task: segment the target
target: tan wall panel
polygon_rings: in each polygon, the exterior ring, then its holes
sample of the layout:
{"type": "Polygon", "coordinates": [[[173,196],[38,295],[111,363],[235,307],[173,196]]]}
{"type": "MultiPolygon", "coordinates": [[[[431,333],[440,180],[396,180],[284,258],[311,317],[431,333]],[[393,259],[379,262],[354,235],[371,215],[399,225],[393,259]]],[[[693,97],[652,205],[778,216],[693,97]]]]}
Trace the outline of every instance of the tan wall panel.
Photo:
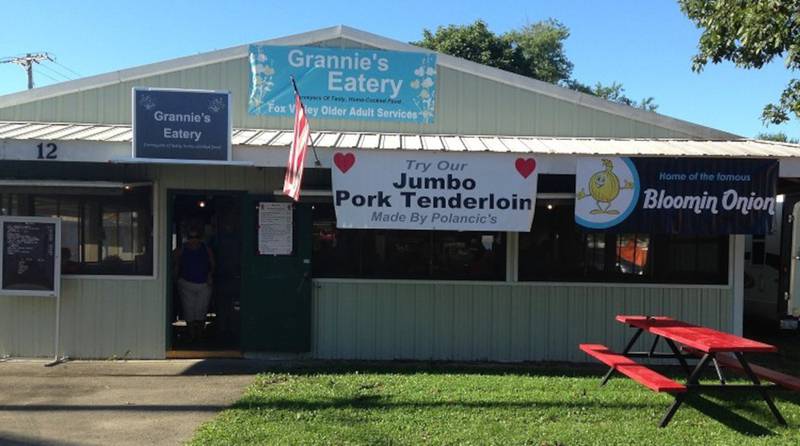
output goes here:
{"type": "MultiPolygon", "coordinates": [[[[727,331],[732,331],[732,290],[724,288],[628,287],[623,288],[562,285],[513,284],[427,283],[317,279],[314,295],[314,356],[330,359],[381,359],[515,361],[588,361],[577,347],[580,342],[604,343],[613,349],[622,349],[632,330],[614,321],[616,314],[665,315],[727,331]]],[[[648,348],[643,339],[641,347],[648,348]]]]}
{"type": "MultiPolygon", "coordinates": [[[[137,178],[157,181],[157,278],[106,279],[99,277],[62,280],[61,353],[74,358],[164,358],[166,339],[166,288],[163,270],[169,259],[165,237],[167,196],[168,189],[227,190],[267,194],[280,187],[282,180],[281,169],[259,169],[239,167],[163,166],[133,166],[137,171],[137,178]]],[[[0,356],[8,355],[16,357],[45,357],[53,355],[55,299],[36,297],[12,297],[0,296],[0,356]]]]}
{"type": "MultiPolygon", "coordinates": [[[[313,130],[372,131],[411,133],[441,133],[597,137],[687,137],[688,135],[582,106],[440,66],[435,124],[429,125],[396,122],[337,120],[313,120],[312,125],[313,130]]],[[[241,58],[81,91],[0,109],[0,120],[16,120],[126,124],[131,122],[131,88],[136,87],[190,88],[232,91],[233,122],[236,128],[291,128],[291,117],[275,117],[251,116],[246,112],[249,93],[249,61],[245,58],[241,58]]]]}

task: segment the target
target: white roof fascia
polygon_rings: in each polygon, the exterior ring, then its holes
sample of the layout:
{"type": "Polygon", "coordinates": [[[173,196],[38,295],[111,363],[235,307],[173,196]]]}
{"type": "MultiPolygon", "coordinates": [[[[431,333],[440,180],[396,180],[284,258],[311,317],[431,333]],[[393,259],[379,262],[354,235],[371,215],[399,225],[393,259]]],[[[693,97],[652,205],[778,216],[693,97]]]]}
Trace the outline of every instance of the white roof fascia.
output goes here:
{"type": "MultiPolygon", "coordinates": [[[[612,102],[589,94],[583,93],[538,80],[437,52],[438,65],[501,83],[625,118],[679,132],[695,138],[716,139],[741,138],[734,134],[663,115],[612,102]]],[[[249,48],[247,44],[140,66],[5,95],[0,97],[0,108],[119,83],[220,62],[248,57],[249,48]]],[[[410,44],[345,26],[340,25],[298,34],[256,42],[260,45],[307,45],[340,38],[380,49],[429,53],[430,51],[410,44]]]]}

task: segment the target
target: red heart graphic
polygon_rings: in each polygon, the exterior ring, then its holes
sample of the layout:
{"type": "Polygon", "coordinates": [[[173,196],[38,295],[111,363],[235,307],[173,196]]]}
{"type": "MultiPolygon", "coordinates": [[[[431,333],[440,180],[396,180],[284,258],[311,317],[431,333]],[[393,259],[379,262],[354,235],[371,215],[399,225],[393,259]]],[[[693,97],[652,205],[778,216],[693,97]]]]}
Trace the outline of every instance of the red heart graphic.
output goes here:
{"type": "Polygon", "coordinates": [[[526,159],[522,158],[518,158],[515,163],[515,166],[520,175],[524,178],[528,178],[530,174],[534,172],[536,165],[536,161],[532,158],[528,158],[526,159]]]}
{"type": "Polygon", "coordinates": [[[353,153],[335,153],[333,159],[334,163],[337,167],[342,173],[346,173],[355,163],[355,157],[353,153]]]}

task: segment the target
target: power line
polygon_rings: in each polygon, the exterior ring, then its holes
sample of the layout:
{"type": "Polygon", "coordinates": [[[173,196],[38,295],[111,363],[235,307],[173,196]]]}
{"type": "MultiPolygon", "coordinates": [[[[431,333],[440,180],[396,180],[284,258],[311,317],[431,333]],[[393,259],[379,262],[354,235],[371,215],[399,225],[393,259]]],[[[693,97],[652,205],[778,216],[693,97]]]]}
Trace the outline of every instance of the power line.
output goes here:
{"type": "Polygon", "coordinates": [[[0,59],[0,64],[5,63],[12,63],[20,66],[26,71],[28,80],[28,89],[32,89],[34,87],[33,68],[34,64],[39,64],[43,61],[53,61],[52,57],[46,52],[40,53],[28,53],[24,56],[12,57],[0,59]]]}
{"type": "Polygon", "coordinates": [[[40,72],[41,75],[55,82],[62,82],[62,80],[58,79],[55,78],[51,76],[44,72],[40,72]]]}
{"type": "Polygon", "coordinates": [[[60,63],[53,57],[53,60],[50,61],[61,67],[65,69],[76,76],[80,77],[83,76],[79,73],[64,65],[60,63]]]}
{"type": "Polygon", "coordinates": [[[66,80],[72,80],[72,78],[55,69],[51,66],[44,64],[39,65],[42,69],[46,69],[48,73],[54,74],[63,78],[66,80]]]}

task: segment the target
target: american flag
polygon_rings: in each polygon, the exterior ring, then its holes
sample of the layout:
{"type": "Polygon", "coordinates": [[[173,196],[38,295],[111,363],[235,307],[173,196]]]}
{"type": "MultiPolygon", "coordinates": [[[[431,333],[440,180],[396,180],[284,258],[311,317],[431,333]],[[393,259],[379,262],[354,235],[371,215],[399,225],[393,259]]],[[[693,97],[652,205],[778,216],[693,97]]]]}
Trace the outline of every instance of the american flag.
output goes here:
{"type": "Polygon", "coordinates": [[[304,163],[310,136],[310,128],[301,99],[293,80],[292,81],[295,92],[295,107],[294,128],[292,144],[290,149],[288,162],[284,182],[283,193],[296,201],[299,200],[304,163]]]}

